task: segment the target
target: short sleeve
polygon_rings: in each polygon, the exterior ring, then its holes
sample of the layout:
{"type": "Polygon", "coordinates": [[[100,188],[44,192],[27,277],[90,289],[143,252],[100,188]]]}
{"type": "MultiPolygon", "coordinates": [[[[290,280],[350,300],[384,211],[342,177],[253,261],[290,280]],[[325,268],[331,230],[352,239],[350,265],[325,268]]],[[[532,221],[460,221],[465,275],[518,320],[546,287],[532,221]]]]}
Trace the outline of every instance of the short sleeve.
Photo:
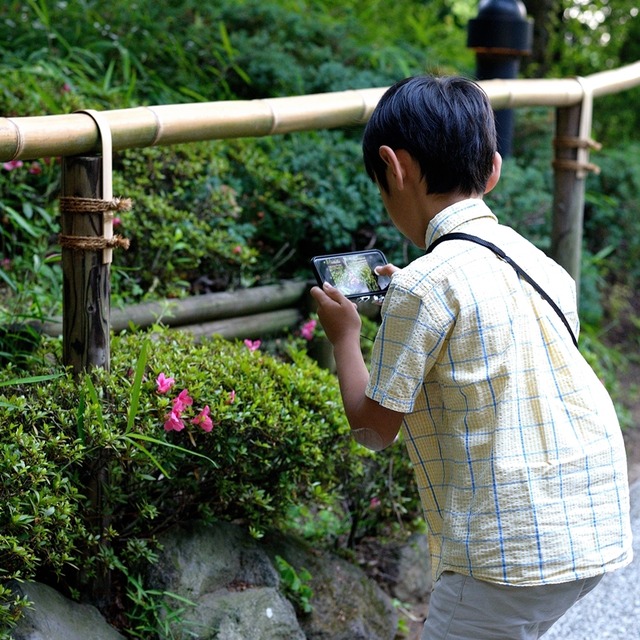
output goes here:
{"type": "Polygon", "coordinates": [[[370,371],[370,380],[366,394],[387,408],[404,413],[410,413],[413,409],[415,399],[428,373],[436,362],[446,331],[435,326],[433,315],[427,311],[427,306],[423,298],[401,287],[392,285],[386,297],[382,312],[382,321],[373,349],[370,371]]]}

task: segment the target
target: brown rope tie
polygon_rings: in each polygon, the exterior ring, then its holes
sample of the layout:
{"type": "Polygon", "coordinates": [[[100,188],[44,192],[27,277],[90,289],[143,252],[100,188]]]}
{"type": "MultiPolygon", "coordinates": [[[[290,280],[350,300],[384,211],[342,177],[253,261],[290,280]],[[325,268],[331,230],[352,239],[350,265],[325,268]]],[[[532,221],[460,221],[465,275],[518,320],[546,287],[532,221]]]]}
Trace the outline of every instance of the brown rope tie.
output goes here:
{"type": "Polygon", "coordinates": [[[593,163],[585,163],[569,159],[553,159],[552,165],[554,168],[568,170],[577,171],[581,170],[590,171],[597,175],[602,171],[599,166],[593,163]]]}
{"type": "MultiPolygon", "coordinates": [[[[554,138],[553,144],[556,149],[585,149],[600,150],[603,145],[590,138],[584,138],[565,136],[554,138]]],[[[567,158],[557,158],[552,161],[552,166],[557,169],[577,171],[590,171],[597,175],[601,170],[599,166],[595,164],[567,158]]]]}
{"type": "Polygon", "coordinates": [[[107,249],[121,248],[127,250],[130,245],[130,240],[116,234],[112,238],[106,239],[102,237],[80,236],[70,236],[59,234],[59,244],[64,248],[79,251],[97,251],[107,249]]]}
{"type": "Polygon", "coordinates": [[[590,138],[584,139],[578,137],[562,136],[554,139],[553,143],[556,148],[587,148],[595,150],[600,150],[603,146],[596,141],[590,138]]]}
{"type": "Polygon", "coordinates": [[[89,198],[69,197],[60,197],[60,209],[62,213],[93,214],[99,213],[120,212],[131,210],[132,202],[130,198],[115,198],[111,200],[102,200],[89,198]]]}
{"type": "MultiPolygon", "coordinates": [[[[60,213],[89,215],[102,213],[105,219],[112,220],[115,213],[131,210],[132,202],[130,198],[114,198],[109,200],[75,197],[60,197],[60,213]]],[[[62,248],[78,251],[101,251],[107,249],[121,248],[127,250],[130,245],[130,240],[117,234],[110,238],[106,238],[99,236],[74,236],[59,234],[59,243],[62,248]]]]}

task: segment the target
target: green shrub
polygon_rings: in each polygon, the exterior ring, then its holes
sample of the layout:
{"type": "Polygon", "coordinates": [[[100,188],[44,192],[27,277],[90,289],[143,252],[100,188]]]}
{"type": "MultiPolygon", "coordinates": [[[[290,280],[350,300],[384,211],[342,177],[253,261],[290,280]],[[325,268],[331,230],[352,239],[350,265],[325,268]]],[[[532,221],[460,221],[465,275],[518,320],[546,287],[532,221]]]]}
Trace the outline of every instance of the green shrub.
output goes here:
{"type": "MultiPolygon", "coordinates": [[[[75,382],[69,373],[35,384],[16,378],[12,366],[1,372],[0,417],[4,426],[0,438],[0,472],[3,478],[0,508],[0,578],[15,577],[27,579],[56,572],[61,584],[92,580],[102,568],[131,570],[155,559],[154,537],[174,523],[195,517],[242,521],[256,534],[285,521],[291,505],[318,500],[313,488],[320,485],[327,494],[337,490],[340,479],[357,473],[360,463],[346,425],[335,378],[299,351],[292,350],[287,363],[260,349],[251,351],[245,344],[213,339],[198,344],[186,333],[160,331],[150,334],[131,334],[113,337],[111,371],[97,370],[75,382]],[[194,403],[183,409],[184,430],[167,432],[163,427],[174,406],[172,400],[185,388],[194,403]],[[156,380],[161,372],[176,379],[174,389],[160,394],[156,380]],[[192,421],[208,405],[213,428],[208,432],[192,421]],[[83,569],[76,577],[73,564],[83,569]]],[[[58,368],[42,362],[33,366],[32,376],[48,374],[58,368]]],[[[48,339],[43,348],[59,347],[48,339]]]]}
{"type": "Polygon", "coordinates": [[[74,559],[77,545],[86,534],[78,506],[82,498],[79,489],[65,472],[65,468],[78,462],[82,456],[82,448],[74,438],[61,432],[46,415],[50,411],[41,405],[37,422],[21,422],[20,417],[25,411],[27,398],[12,396],[13,409],[3,411],[4,424],[2,442],[0,446],[1,470],[0,494],[2,507],[0,543],[0,574],[3,580],[34,575],[43,567],[61,574],[74,559]]]}
{"type": "MultiPolygon", "coordinates": [[[[11,90],[0,92],[0,103],[3,113],[25,115],[69,111],[80,108],[118,108],[126,106],[292,95],[385,85],[417,67],[441,41],[436,37],[427,39],[420,49],[402,36],[397,44],[388,44],[383,37],[373,56],[371,52],[371,15],[340,12],[337,18],[320,5],[312,2],[267,3],[251,0],[227,0],[211,3],[182,0],[172,3],[113,1],[108,4],[94,0],[61,4],[50,0],[31,0],[27,3],[10,0],[0,7],[0,39],[13,44],[0,55],[0,66],[11,90]],[[362,26],[362,18],[368,19],[369,27],[362,26]]],[[[440,21],[424,9],[411,28],[423,36],[427,21],[434,37],[441,34],[440,21]]],[[[451,23],[444,28],[451,35],[451,23]]]]}
{"type": "MultiPolygon", "coordinates": [[[[275,356],[255,342],[237,343],[214,338],[198,343],[188,334],[156,328],[152,331],[113,336],[110,372],[99,369],[76,380],[59,366],[60,343],[47,338],[30,362],[30,377],[18,376],[12,364],[0,371],[0,474],[3,480],[0,507],[0,578],[39,579],[69,589],[91,594],[91,586],[106,569],[134,597],[131,579],[157,559],[155,537],[175,523],[189,519],[221,519],[244,523],[257,537],[268,528],[292,529],[325,544],[348,548],[367,535],[389,531],[389,518],[402,528],[416,517],[417,501],[408,460],[400,443],[382,454],[369,453],[352,441],[343,412],[337,380],[296,346],[303,338],[292,339],[287,347],[279,342],[285,356],[275,356]],[[181,407],[182,425],[168,421],[178,396],[185,390],[193,403],[181,407]],[[175,380],[172,387],[164,391],[159,385],[160,373],[175,380]],[[334,518],[319,537],[322,519],[334,518]],[[177,424],[180,431],[165,429],[177,424]]],[[[14,622],[22,605],[5,592],[0,593],[0,625],[14,622]]],[[[136,617],[136,601],[126,604],[136,617]]]]}
{"type": "Polygon", "coordinates": [[[636,158],[640,152],[640,143],[631,143],[600,151],[593,159],[599,166],[601,170],[599,174],[590,174],[587,184],[584,227],[587,248],[594,254],[607,250],[607,258],[602,267],[607,269],[602,273],[609,282],[617,281],[636,289],[640,283],[640,222],[636,213],[640,205],[640,167],[634,162],[630,162],[630,158],[636,158]]]}
{"type": "Polygon", "coordinates": [[[550,248],[552,209],[552,178],[550,169],[539,162],[527,163],[518,159],[508,158],[504,160],[501,178],[496,188],[486,196],[486,201],[501,223],[511,226],[540,248],[548,252],[550,248]]]}
{"type": "Polygon", "coordinates": [[[59,256],[54,245],[59,228],[53,196],[58,187],[59,167],[55,161],[30,162],[14,161],[0,165],[0,364],[14,356],[20,357],[24,346],[28,352],[39,339],[35,333],[29,334],[29,329],[23,325],[30,320],[43,320],[53,313],[59,312],[62,296],[62,274],[59,262],[59,256]]]}
{"type": "Polygon", "coordinates": [[[122,214],[118,232],[132,240],[130,251],[117,253],[114,259],[114,295],[123,300],[177,296],[205,291],[225,290],[292,277],[310,278],[309,260],[312,255],[364,248],[373,244],[386,251],[390,259],[402,263],[406,245],[386,215],[376,189],[363,171],[360,142],[340,132],[312,132],[274,138],[226,141],[130,151],[121,154],[114,179],[116,193],[133,198],[133,211],[122,214]]]}
{"type": "MultiPolygon", "coordinates": [[[[115,337],[112,346],[111,373],[99,369],[77,384],[68,376],[38,385],[11,384],[3,389],[3,401],[17,408],[3,408],[9,418],[60,433],[72,441],[79,438],[85,455],[96,448],[107,448],[115,467],[110,471],[124,481],[115,504],[134,498],[126,492],[136,485],[136,497],[156,506],[162,516],[180,519],[204,509],[218,517],[241,518],[259,527],[277,521],[290,500],[304,495],[304,487],[313,475],[326,483],[335,477],[335,469],[347,459],[349,440],[335,380],[301,352],[291,352],[292,362],[283,362],[261,350],[251,351],[245,345],[214,339],[197,345],[186,333],[164,332],[151,335],[131,334],[115,337]],[[192,424],[181,432],[165,432],[163,424],[172,407],[171,398],[184,388],[194,400],[193,409],[185,410],[185,417],[192,418],[207,404],[215,427],[208,433],[192,424]],[[135,388],[136,358],[147,340],[152,340],[139,391],[135,388]],[[162,372],[176,377],[176,392],[162,394],[157,391],[156,378],[162,372]],[[155,439],[143,453],[128,440],[140,435],[155,439]],[[191,456],[185,449],[192,449],[207,458],[191,456]],[[175,488],[167,497],[165,481],[175,488]],[[161,495],[169,504],[154,504],[161,495]],[[159,472],[158,461],[165,473],[159,472]]],[[[129,529],[135,520],[129,510],[125,516],[129,529]]],[[[73,459],[67,459],[68,471],[77,470],[73,459]]],[[[4,435],[11,438],[10,428],[4,435]]]]}
{"type": "Polygon", "coordinates": [[[256,250],[248,245],[255,229],[239,220],[240,210],[235,192],[227,183],[229,166],[224,157],[216,153],[217,146],[209,144],[194,144],[163,148],[151,148],[124,152],[118,160],[114,180],[114,192],[133,199],[133,211],[121,215],[117,231],[132,241],[129,251],[118,252],[114,260],[115,292],[119,299],[131,302],[142,298],[179,297],[186,294],[225,290],[253,284],[257,278],[255,271],[256,250]]]}
{"type": "Polygon", "coordinates": [[[243,213],[241,219],[256,226],[252,243],[261,250],[260,263],[272,269],[275,255],[279,274],[310,276],[309,260],[313,255],[365,248],[373,244],[389,253],[389,258],[397,256],[396,247],[402,246],[402,240],[385,213],[377,189],[364,172],[360,141],[342,132],[320,131],[262,140],[239,141],[227,147],[232,157],[232,172],[228,179],[236,192],[243,213]]]}
{"type": "Polygon", "coordinates": [[[424,53],[406,43],[395,48],[395,57],[372,56],[370,44],[366,41],[365,30],[355,14],[342,12],[338,20],[316,3],[289,3],[289,7],[278,3],[266,3],[259,0],[227,0],[210,9],[207,19],[211,22],[221,21],[229,35],[229,40],[236,54],[235,61],[245,74],[248,82],[243,82],[241,77],[229,78],[233,93],[241,98],[300,95],[388,85],[403,76],[407,66],[414,66],[424,53]]]}

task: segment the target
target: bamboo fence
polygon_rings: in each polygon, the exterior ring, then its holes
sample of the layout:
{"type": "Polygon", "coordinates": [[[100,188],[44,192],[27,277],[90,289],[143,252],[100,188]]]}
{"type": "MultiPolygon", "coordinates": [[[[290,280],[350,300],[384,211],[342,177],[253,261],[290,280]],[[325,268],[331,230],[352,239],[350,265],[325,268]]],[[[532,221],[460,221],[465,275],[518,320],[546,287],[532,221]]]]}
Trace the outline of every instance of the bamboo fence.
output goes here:
{"type": "MultiPolygon", "coordinates": [[[[362,125],[366,122],[385,89],[373,88],[311,95],[244,101],[213,102],[139,107],[101,112],[111,131],[113,150],[218,139],[267,136],[307,130],[362,125]]],[[[32,160],[44,157],[95,154],[101,149],[99,132],[95,122],[84,113],[44,116],[0,118],[0,162],[17,159],[32,160]]],[[[597,73],[584,78],[564,79],[488,80],[480,82],[495,109],[516,108],[530,106],[569,107],[580,104],[586,96],[595,98],[628,89],[640,84],[640,61],[618,69],[597,73]]]]}
{"type": "MultiPolygon", "coordinates": [[[[386,87],[322,94],[255,100],[148,106],[100,112],[86,111],[60,115],[0,118],[0,162],[63,156],[62,197],[98,203],[110,200],[110,161],[112,151],[153,146],[242,137],[259,137],[311,130],[365,125],[386,87]]],[[[589,149],[598,147],[590,138],[594,98],[640,86],[640,61],[617,69],[601,72],[583,78],[516,80],[486,80],[480,82],[495,110],[537,106],[556,108],[552,256],[571,273],[579,284],[585,175],[598,167],[589,162],[589,149]]],[[[77,371],[93,366],[109,367],[109,333],[115,319],[110,314],[109,289],[110,249],[103,249],[98,257],[92,252],[67,251],[63,245],[63,275],[70,300],[64,300],[62,324],[64,360],[77,371]]],[[[235,331],[258,331],[272,319],[252,311],[244,324],[220,314],[220,304],[199,300],[201,307],[211,309],[211,318],[199,313],[194,332],[203,334],[218,331],[232,338],[235,331]]],[[[106,217],[93,207],[82,221],[61,206],[63,234],[76,235],[86,241],[88,236],[112,240],[106,217]]],[[[291,324],[300,316],[281,308],[273,308],[275,323],[291,324]]],[[[55,322],[44,329],[57,331],[55,322]]]]}

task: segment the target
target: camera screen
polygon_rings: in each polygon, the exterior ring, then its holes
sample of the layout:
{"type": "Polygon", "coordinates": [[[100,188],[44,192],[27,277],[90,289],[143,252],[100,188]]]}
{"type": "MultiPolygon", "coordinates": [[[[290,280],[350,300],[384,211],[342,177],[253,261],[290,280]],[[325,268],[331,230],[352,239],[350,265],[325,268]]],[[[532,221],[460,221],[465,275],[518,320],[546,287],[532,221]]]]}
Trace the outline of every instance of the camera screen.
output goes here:
{"type": "Polygon", "coordinates": [[[388,287],[390,279],[385,276],[377,276],[374,271],[375,266],[386,264],[384,256],[377,251],[325,256],[316,260],[315,265],[321,280],[325,280],[337,287],[345,296],[357,296],[380,292],[388,287]]]}

